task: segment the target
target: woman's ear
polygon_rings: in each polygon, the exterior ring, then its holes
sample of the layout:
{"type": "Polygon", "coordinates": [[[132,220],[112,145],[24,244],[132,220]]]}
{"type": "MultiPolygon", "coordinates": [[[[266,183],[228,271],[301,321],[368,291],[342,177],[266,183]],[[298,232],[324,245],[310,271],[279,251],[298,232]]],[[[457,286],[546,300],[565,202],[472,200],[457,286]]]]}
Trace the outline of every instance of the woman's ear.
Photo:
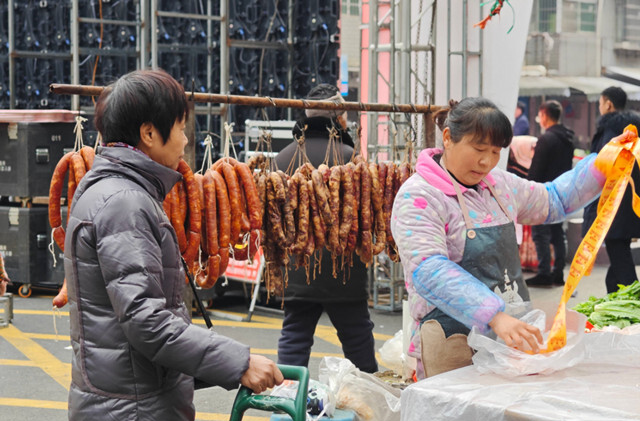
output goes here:
{"type": "Polygon", "coordinates": [[[149,148],[151,147],[153,143],[155,126],[150,122],[146,122],[141,125],[139,130],[140,140],[140,146],[144,145],[144,147],[149,148]]]}
{"type": "Polygon", "coordinates": [[[442,134],[443,146],[444,149],[448,149],[451,145],[452,144],[451,135],[449,127],[445,127],[442,134]]]}

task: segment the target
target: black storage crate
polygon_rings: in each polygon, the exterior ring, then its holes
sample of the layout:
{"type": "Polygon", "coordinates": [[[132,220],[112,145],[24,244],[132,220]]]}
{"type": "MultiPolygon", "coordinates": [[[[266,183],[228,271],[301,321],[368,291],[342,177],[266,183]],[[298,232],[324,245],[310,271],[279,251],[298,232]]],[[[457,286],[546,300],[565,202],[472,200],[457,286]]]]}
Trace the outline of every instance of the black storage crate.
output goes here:
{"type": "Polygon", "coordinates": [[[73,150],[75,135],[73,131],[75,123],[70,122],[48,123],[30,123],[0,123],[0,196],[17,196],[21,197],[48,196],[50,183],[53,172],[58,162],[66,152],[73,150]]]}
{"type": "MultiPolygon", "coordinates": [[[[51,229],[48,222],[48,209],[44,207],[30,208],[1,206],[0,211],[0,252],[4,257],[6,270],[13,283],[30,285],[34,287],[39,287],[55,289],[61,287],[64,279],[63,255],[58,247],[54,245],[57,261],[57,265],[53,268],[53,257],[47,248],[51,240],[51,229]]],[[[66,207],[62,216],[66,221],[66,207]]]]}

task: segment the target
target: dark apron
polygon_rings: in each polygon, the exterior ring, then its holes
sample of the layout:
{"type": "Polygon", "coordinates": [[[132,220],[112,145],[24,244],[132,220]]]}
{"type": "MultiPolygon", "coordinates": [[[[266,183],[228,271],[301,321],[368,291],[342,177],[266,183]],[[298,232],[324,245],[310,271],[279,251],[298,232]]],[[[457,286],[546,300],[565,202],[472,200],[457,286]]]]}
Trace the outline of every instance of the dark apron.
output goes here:
{"type": "MultiPolygon", "coordinates": [[[[474,228],[469,212],[457,181],[449,174],[457,196],[467,228],[465,246],[462,259],[458,264],[464,269],[485,284],[492,291],[505,300],[505,313],[515,317],[520,317],[532,308],[528,290],[522,275],[519,252],[515,231],[515,226],[508,213],[489,182],[484,180],[494,198],[510,221],[503,225],[478,228],[474,228]]],[[[435,320],[439,322],[443,329],[446,337],[459,333],[466,335],[470,332],[469,328],[446,314],[437,307],[425,316],[422,321],[435,320]]]]}

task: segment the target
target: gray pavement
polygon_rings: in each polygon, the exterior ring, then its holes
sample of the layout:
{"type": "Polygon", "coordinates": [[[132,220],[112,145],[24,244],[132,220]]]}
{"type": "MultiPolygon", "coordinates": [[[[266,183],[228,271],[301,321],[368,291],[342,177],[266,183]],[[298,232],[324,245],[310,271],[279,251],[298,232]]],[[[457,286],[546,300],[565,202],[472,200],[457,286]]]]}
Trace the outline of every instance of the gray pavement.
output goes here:
{"type": "MultiPolygon", "coordinates": [[[[67,419],[66,403],[70,374],[69,318],[65,311],[53,312],[51,306],[52,294],[36,290],[31,298],[14,297],[14,321],[8,328],[0,328],[0,420],[42,420],[55,421],[67,419]]],[[[251,346],[253,352],[267,356],[275,361],[278,340],[282,319],[280,315],[259,310],[254,313],[251,322],[232,321],[217,317],[212,317],[216,332],[234,338],[251,346]]],[[[195,402],[198,420],[227,420],[236,392],[213,388],[196,391],[195,402]]],[[[317,379],[318,367],[322,357],[326,355],[343,357],[334,329],[327,317],[323,316],[318,327],[310,365],[311,378],[317,379]]],[[[377,350],[402,327],[402,314],[371,309],[377,350]]],[[[591,275],[582,279],[575,297],[570,300],[569,307],[593,295],[600,296],[605,294],[604,278],[606,271],[606,266],[595,266],[591,275]]],[[[555,314],[562,288],[532,288],[531,293],[534,306],[543,309],[550,318],[555,314]]],[[[238,315],[246,315],[247,303],[239,291],[235,291],[213,301],[214,309],[238,315]]],[[[248,410],[244,420],[253,421],[269,420],[269,413],[248,410]]],[[[194,322],[205,327],[201,317],[194,316],[194,322]]],[[[534,273],[525,273],[526,279],[534,273]]],[[[380,365],[381,371],[387,367],[380,365]]]]}

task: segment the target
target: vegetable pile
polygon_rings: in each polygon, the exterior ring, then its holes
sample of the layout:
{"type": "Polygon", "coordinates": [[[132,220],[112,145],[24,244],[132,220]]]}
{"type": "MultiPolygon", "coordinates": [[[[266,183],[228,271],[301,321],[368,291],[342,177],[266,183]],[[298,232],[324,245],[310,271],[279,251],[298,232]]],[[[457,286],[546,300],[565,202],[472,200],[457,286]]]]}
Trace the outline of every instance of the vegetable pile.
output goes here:
{"type": "Polygon", "coordinates": [[[602,298],[597,298],[592,296],[586,301],[576,305],[573,309],[588,316],[588,322],[596,328],[600,329],[606,326],[615,326],[621,329],[636,323],[640,323],[640,283],[637,279],[632,284],[627,286],[619,285],[619,290],[608,294],[602,298]]]}

